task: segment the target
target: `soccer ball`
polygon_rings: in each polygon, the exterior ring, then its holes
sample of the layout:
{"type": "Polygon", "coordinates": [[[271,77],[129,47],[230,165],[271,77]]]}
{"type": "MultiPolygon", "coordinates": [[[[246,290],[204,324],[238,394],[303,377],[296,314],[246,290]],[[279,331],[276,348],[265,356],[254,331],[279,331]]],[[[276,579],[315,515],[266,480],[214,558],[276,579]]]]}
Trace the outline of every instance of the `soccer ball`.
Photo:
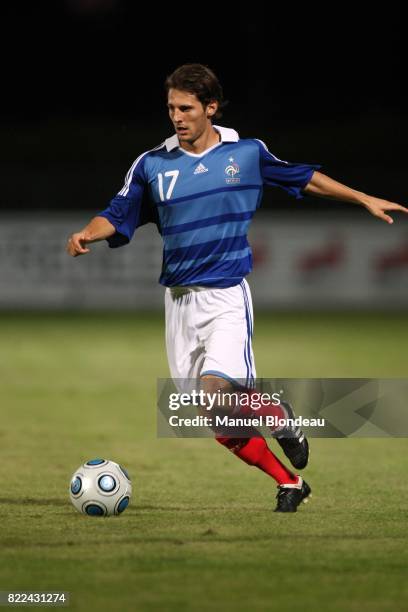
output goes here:
{"type": "Polygon", "coordinates": [[[108,516],[121,514],[128,506],[132,492],[132,485],[127,471],[115,462],[97,458],[87,461],[76,470],[72,477],[69,489],[70,498],[74,506],[80,512],[92,516],[108,516]]]}

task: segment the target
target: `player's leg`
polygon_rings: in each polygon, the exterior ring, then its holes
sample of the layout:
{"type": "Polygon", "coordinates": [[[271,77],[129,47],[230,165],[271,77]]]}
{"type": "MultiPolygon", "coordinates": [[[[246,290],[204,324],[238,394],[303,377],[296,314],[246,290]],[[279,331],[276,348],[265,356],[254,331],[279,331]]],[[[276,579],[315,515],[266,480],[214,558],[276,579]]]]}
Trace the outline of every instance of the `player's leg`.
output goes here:
{"type": "MultiPolygon", "coordinates": [[[[206,353],[202,374],[218,375],[238,383],[243,387],[245,394],[258,393],[254,388],[256,376],[255,362],[252,347],[253,321],[253,311],[251,293],[248,283],[244,280],[239,285],[226,289],[214,290],[201,298],[207,302],[212,298],[213,319],[208,325],[208,335],[202,330],[206,353]]],[[[293,465],[297,469],[303,469],[308,464],[309,450],[308,442],[300,428],[290,426],[283,428],[271,428],[272,433],[293,465]]],[[[237,405],[233,415],[251,418],[256,418],[270,416],[280,419],[294,419],[295,415],[292,407],[286,402],[276,405],[271,401],[253,409],[251,403],[237,405]]]]}
{"type": "MultiPolygon", "coordinates": [[[[166,345],[171,374],[180,392],[189,391],[188,386],[198,379],[198,373],[203,371],[208,353],[204,340],[203,330],[207,327],[209,319],[208,312],[213,309],[214,294],[206,292],[194,292],[173,290],[167,289],[165,298],[166,314],[166,345]]],[[[246,463],[257,467],[275,479],[279,484],[281,488],[291,487],[291,490],[301,490],[301,479],[288,470],[270,450],[262,436],[254,429],[254,435],[249,438],[239,439],[232,443],[230,436],[226,439],[219,435],[218,441],[246,463]]],[[[234,348],[239,349],[242,359],[237,371],[239,376],[243,375],[242,367],[246,368],[248,361],[248,344],[246,338],[244,342],[246,349],[244,360],[242,350],[242,341],[234,348]]],[[[225,389],[226,378],[211,383],[211,390],[222,384],[225,389]]],[[[221,310],[225,307],[225,293],[216,297],[222,297],[221,310]]],[[[292,509],[287,511],[295,511],[297,507],[292,505],[292,509]]],[[[255,379],[255,372],[254,367],[251,374],[255,379]]],[[[207,380],[215,377],[207,375],[207,380]]]]}
{"type": "MultiPolygon", "coordinates": [[[[274,435],[285,454],[296,469],[302,469],[307,466],[309,457],[309,446],[308,441],[301,429],[294,426],[290,426],[282,429],[280,431],[272,429],[274,435]]],[[[293,408],[288,402],[282,402],[278,407],[271,402],[257,409],[254,415],[275,416],[286,419],[295,419],[295,414],[293,408]],[[281,415],[277,414],[277,410],[281,412],[281,415]]],[[[250,342],[252,355],[253,312],[252,296],[248,282],[244,279],[240,285],[243,295],[250,323],[251,338],[250,342]]]]}
{"type": "MultiPolygon", "coordinates": [[[[246,391],[254,384],[256,376],[254,356],[252,349],[253,314],[250,290],[245,280],[241,285],[220,291],[216,290],[202,296],[204,310],[212,312],[213,318],[201,331],[206,351],[206,355],[201,374],[203,383],[212,393],[219,387],[230,390],[234,385],[234,380],[242,385],[246,391]]],[[[245,438],[218,435],[217,440],[242,460],[261,469],[276,480],[279,486],[278,503],[275,511],[284,512],[295,512],[300,502],[308,497],[310,489],[301,477],[294,475],[274,454],[269,448],[265,440],[256,429],[245,438]]],[[[270,410],[278,410],[277,416],[289,416],[283,406],[278,407],[271,405],[270,410]]],[[[293,461],[294,452],[286,453],[293,461]]],[[[300,458],[302,467],[305,465],[304,456],[300,458]]],[[[225,409],[229,402],[223,402],[225,409]]]]}
{"type": "MultiPolygon", "coordinates": [[[[216,435],[216,440],[235,455],[249,465],[257,467],[273,478],[280,485],[288,484],[297,485],[299,481],[299,477],[291,472],[272,452],[269,448],[263,436],[254,428],[249,428],[242,432],[247,437],[231,437],[231,433],[223,429],[214,428],[216,435]]],[[[212,375],[202,375],[200,388],[204,390],[205,394],[209,394],[214,397],[219,396],[222,398],[222,392],[229,394],[233,393],[236,389],[231,382],[223,378],[212,375]]],[[[214,406],[218,412],[222,413],[224,407],[221,401],[221,405],[214,406]]]]}
{"type": "Polygon", "coordinates": [[[167,288],[165,294],[165,327],[167,356],[171,376],[179,392],[191,392],[191,385],[197,381],[204,361],[204,346],[200,339],[196,329],[196,321],[195,294],[187,288],[167,288]]]}
{"type": "MultiPolygon", "coordinates": [[[[206,374],[200,381],[199,374],[204,367],[205,358],[208,354],[205,348],[205,339],[209,337],[214,327],[213,322],[215,318],[225,311],[225,291],[221,290],[214,292],[210,290],[202,292],[173,288],[165,291],[166,344],[168,360],[171,376],[180,392],[190,392],[189,387],[197,380],[201,388],[207,393],[215,393],[220,389],[226,392],[234,390],[233,384],[225,378],[218,377],[212,374],[206,374]]],[[[294,483],[294,477],[290,471],[286,471],[277,459],[275,466],[273,461],[268,462],[268,453],[264,450],[268,446],[263,438],[259,437],[250,443],[248,438],[230,443],[231,438],[226,438],[219,435],[217,440],[248,464],[257,466],[273,476],[279,484],[284,483],[294,483]]],[[[231,347],[231,330],[229,328],[225,341],[230,340],[230,347],[242,353],[242,345],[246,339],[238,340],[235,347],[231,347]]],[[[243,368],[247,368],[245,362],[239,364],[232,374],[243,375],[243,368]]],[[[213,348],[209,349],[213,356],[211,363],[213,368],[216,359],[213,348]]],[[[239,304],[239,316],[244,317],[242,304],[239,304]]],[[[218,364],[223,369],[221,360],[218,364]]]]}

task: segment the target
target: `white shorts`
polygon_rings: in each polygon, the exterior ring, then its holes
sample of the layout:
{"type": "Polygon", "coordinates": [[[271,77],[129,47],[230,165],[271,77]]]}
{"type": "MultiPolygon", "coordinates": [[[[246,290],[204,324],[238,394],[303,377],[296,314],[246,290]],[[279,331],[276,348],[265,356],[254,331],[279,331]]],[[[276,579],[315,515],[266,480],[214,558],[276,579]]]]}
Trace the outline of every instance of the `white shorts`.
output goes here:
{"type": "Polygon", "coordinates": [[[180,392],[189,391],[180,379],[198,382],[200,377],[206,374],[211,374],[224,378],[247,388],[253,388],[256,375],[254,359],[252,348],[253,318],[252,299],[248,283],[244,279],[240,284],[229,288],[179,287],[166,288],[165,295],[166,331],[166,345],[170,372],[180,392]]]}

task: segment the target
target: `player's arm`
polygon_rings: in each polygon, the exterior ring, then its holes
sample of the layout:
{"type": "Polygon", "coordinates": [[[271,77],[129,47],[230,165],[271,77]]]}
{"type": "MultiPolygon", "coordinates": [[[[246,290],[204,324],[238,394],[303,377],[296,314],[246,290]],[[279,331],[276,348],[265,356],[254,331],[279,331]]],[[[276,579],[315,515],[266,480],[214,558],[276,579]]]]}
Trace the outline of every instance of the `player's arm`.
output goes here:
{"type": "Polygon", "coordinates": [[[83,230],[72,234],[67,243],[66,249],[69,254],[74,257],[85,254],[90,252],[88,245],[94,242],[106,239],[115,234],[116,229],[110,221],[104,217],[96,216],[90,222],[83,230]]]}
{"type": "Polygon", "coordinates": [[[392,202],[375,197],[353,189],[345,185],[334,180],[328,176],[323,174],[315,170],[308,184],[303,189],[304,192],[310,195],[347,202],[364,206],[371,214],[391,224],[393,223],[392,217],[387,213],[390,211],[399,211],[408,213],[408,208],[392,202]]]}
{"type": "Polygon", "coordinates": [[[138,163],[142,155],[132,165],[126,176],[124,185],[120,192],[110,201],[109,206],[92,219],[82,231],[72,234],[67,243],[67,251],[73,257],[89,253],[89,244],[106,239],[111,248],[120,247],[130,242],[137,227],[151,220],[146,214],[142,215],[142,203],[146,182],[144,171],[144,159],[138,163]]]}

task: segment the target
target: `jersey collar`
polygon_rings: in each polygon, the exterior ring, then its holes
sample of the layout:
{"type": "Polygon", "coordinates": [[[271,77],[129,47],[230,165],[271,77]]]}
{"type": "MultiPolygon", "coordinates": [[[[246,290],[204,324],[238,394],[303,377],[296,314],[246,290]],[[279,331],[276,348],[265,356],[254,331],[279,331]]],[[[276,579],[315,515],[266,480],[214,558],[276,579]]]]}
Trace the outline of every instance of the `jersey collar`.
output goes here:
{"type": "MultiPolygon", "coordinates": [[[[221,138],[221,142],[237,142],[239,139],[239,135],[234,129],[222,127],[221,126],[213,125],[214,129],[220,134],[221,138]]],[[[179,147],[179,142],[177,134],[174,134],[173,136],[165,140],[165,145],[168,152],[169,152],[179,147]]]]}

